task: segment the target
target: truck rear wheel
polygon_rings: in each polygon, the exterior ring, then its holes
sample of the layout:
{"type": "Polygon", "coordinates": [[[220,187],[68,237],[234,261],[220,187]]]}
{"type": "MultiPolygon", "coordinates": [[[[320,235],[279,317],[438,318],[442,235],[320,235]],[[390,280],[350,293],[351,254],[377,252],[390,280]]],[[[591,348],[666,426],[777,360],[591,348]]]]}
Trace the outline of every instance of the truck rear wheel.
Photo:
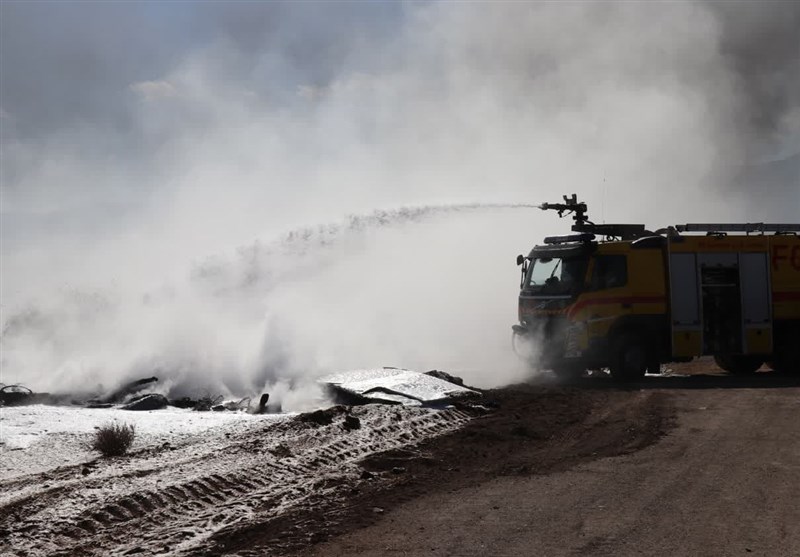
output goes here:
{"type": "Polygon", "coordinates": [[[743,355],[715,355],[714,360],[718,367],[731,374],[736,375],[746,375],[755,373],[764,363],[763,359],[757,356],[743,355]]]}
{"type": "Polygon", "coordinates": [[[644,336],[634,333],[623,333],[617,337],[613,344],[610,365],[610,372],[613,379],[620,381],[630,381],[643,378],[647,370],[652,364],[652,356],[650,346],[644,336]]]}
{"type": "Polygon", "coordinates": [[[771,361],[767,362],[768,366],[773,370],[781,373],[795,375],[800,375],[800,344],[796,339],[800,338],[800,327],[796,327],[791,330],[785,330],[783,335],[776,339],[776,343],[775,352],[771,361]]]}

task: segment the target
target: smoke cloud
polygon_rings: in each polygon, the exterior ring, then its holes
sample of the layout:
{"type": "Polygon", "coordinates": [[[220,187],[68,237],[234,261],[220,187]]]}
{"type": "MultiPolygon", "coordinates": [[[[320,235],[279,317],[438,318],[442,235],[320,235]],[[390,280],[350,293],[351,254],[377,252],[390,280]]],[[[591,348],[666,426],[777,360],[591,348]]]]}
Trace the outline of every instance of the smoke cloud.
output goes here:
{"type": "Polygon", "coordinates": [[[167,379],[174,394],[204,389],[235,395],[300,388],[320,373],[351,367],[387,365],[446,369],[482,386],[522,379],[527,373],[509,349],[510,326],[516,319],[517,253],[525,252],[544,235],[564,231],[569,223],[532,210],[496,206],[554,201],[577,191],[595,221],[643,222],[654,228],[685,221],[796,221],[800,200],[800,79],[797,46],[800,10],[795,3],[774,3],[766,11],[754,3],[512,3],[316,4],[312,3],[84,4],[3,2],[0,23],[1,249],[2,381],[58,392],[155,374],[167,379]]]}

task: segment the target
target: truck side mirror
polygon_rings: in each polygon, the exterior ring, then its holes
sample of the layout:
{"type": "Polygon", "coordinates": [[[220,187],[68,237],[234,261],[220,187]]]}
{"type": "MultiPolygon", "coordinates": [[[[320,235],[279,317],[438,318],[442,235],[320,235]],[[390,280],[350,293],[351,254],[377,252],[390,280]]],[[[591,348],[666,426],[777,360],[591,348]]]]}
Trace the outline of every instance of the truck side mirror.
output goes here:
{"type": "Polygon", "coordinates": [[[528,263],[522,255],[517,255],[517,265],[521,267],[520,288],[524,288],[523,287],[528,269],[528,263]]]}

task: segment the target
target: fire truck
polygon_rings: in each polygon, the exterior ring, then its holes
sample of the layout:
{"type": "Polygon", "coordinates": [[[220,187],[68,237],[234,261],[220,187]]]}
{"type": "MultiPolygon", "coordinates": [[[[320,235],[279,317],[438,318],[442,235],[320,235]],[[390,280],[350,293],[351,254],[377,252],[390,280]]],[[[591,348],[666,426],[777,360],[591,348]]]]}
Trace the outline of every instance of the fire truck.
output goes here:
{"type": "Polygon", "coordinates": [[[712,355],[718,366],[732,374],[751,374],[767,364],[773,371],[800,375],[800,224],[684,224],[649,232],[642,224],[593,224],[588,218],[586,205],[574,194],[560,203],[540,205],[541,210],[556,210],[560,216],[573,215],[572,235],[547,237],[526,256],[518,255],[521,277],[518,312],[519,323],[514,325],[512,341],[515,351],[539,369],[549,369],[561,376],[574,377],[588,370],[607,369],[616,380],[634,380],[659,371],[662,363],[683,362],[705,355],[712,355]]]}

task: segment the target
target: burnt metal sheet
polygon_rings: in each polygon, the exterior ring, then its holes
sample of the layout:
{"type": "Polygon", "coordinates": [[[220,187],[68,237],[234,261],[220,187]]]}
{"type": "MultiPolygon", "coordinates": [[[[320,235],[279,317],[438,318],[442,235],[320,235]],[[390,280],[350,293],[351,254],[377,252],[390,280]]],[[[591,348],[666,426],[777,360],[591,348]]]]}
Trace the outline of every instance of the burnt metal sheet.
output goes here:
{"type": "Polygon", "coordinates": [[[375,402],[413,406],[424,406],[445,404],[457,398],[478,394],[477,391],[422,373],[410,370],[395,368],[375,368],[340,372],[321,378],[320,382],[335,390],[340,391],[363,402],[375,402]]]}

